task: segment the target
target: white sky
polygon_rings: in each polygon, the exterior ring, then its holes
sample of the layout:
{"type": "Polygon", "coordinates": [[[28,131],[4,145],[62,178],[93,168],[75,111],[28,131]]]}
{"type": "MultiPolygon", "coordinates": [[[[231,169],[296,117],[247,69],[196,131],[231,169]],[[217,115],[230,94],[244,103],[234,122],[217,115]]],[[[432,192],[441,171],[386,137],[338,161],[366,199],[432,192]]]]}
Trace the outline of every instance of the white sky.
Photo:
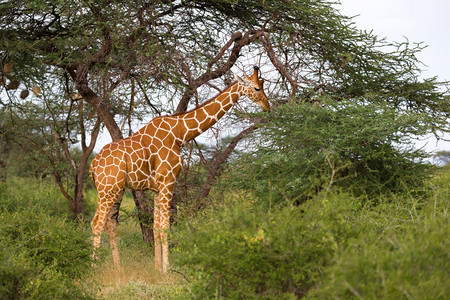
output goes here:
{"type": "MultiPolygon", "coordinates": [[[[373,33],[381,37],[386,37],[388,41],[394,41],[401,42],[406,40],[405,37],[411,42],[421,42],[428,47],[417,56],[422,63],[424,63],[422,77],[427,78],[438,76],[438,81],[450,81],[450,61],[449,57],[450,47],[450,0],[340,0],[341,4],[340,9],[341,13],[346,16],[356,16],[353,20],[359,29],[373,30],[373,33]]],[[[450,142],[441,141],[437,142],[432,136],[416,143],[418,147],[424,146],[427,151],[431,151],[450,150],[450,142]]],[[[450,139],[448,134],[446,139],[450,139]]]]}
{"type": "Polygon", "coordinates": [[[438,76],[440,81],[450,80],[450,61],[448,57],[450,46],[450,0],[363,0],[341,0],[341,14],[348,16],[356,16],[354,20],[358,29],[373,29],[375,34],[382,37],[386,37],[388,41],[405,41],[405,36],[411,42],[422,42],[428,46],[418,57],[425,64],[423,76],[426,77],[438,76]]]}

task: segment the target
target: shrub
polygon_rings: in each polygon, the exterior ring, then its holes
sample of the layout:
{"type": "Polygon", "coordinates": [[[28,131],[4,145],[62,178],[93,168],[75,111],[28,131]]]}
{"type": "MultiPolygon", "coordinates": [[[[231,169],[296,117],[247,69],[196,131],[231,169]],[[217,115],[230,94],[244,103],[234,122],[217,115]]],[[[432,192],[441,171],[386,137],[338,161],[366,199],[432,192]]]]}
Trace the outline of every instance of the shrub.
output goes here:
{"type": "MultiPolygon", "coordinates": [[[[420,228],[416,233],[406,229],[406,237],[402,237],[398,232],[385,233],[386,237],[373,235],[365,240],[355,242],[341,253],[337,254],[336,262],[325,273],[327,274],[322,285],[318,286],[309,296],[310,298],[331,299],[347,299],[353,297],[360,297],[368,299],[444,299],[450,292],[448,283],[449,277],[448,246],[445,242],[450,232],[443,229],[448,223],[437,222],[427,228],[420,228]],[[377,237],[386,240],[376,243],[377,237]]],[[[388,226],[384,227],[389,231],[388,226]]]]}
{"type": "Polygon", "coordinates": [[[0,212],[20,212],[24,211],[31,212],[45,212],[47,215],[61,217],[71,217],[69,202],[63,197],[61,193],[51,182],[51,180],[39,180],[32,178],[26,178],[10,177],[6,183],[0,183],[0,212]]]}
{"type": "Polygon", "coordinates": [[[355,225],[361,229],[360,235],[350,240],[346,246],[341,248],[336,252],[334,262],[324,270],[324,279],[307,296],[312,299],[346,299],[354,297],[369,299],[445,299],[450,292],[449,255],[449,248],[448,237],[450,233],[448,221],[448,200],[450,196],[450,172],[446,179],[434,181],[439,185],[432,196],[424,200],[420,201],[408,197],[388,199],[374,207],[356,219],[355,225]]]}
{"type": "Polygon", "coordinates": [[[369,202],[366,196],[358,197],[342,192],[323,192],[296,206],[272,207],[256,204],[247,197],[238,196],[204,212],[194,220],[179,222],[173,231],[174,252],[176,260],[190,280],[190,289],[186,297],[196,298],[269,299],[279,298],[284,299],[303,297],[314,299],[345,299],[356,297],[371,299],[397,299],[401,298],[424,299],[443,299],[449,291],[448,235],[450,235],[447,216],[450,183],[448,175],[439,177],[425,197],[415,197],[405,194],[395,194],[380,196],[369,202]]]}
{"type": "MultiPolygon", "coordinates": [[[[257,207],[248,207],[238,201],[207,212],[195,222],[188,222],[174,234],[177,245],[177,262],[182,265],[187,265],[194,279],[191,292],[194,297],[203,298],[224,297],[245,299],[250,298],[293,298],[303,296],[321,277],[324,269],[330,262],[337,246],[344,237],[337,233],[339,226],[334,226],[345,221],[338,215],[327,214],[327,222],[317,209],[323,205],[327,206],[327,200],[311,204],[316,207],[312,214],[309,207],[287,207],[269,212],[257,207]]],[[[355,210],[355,203],[342,199],[343,206],[335,207],[339,211],[355,210]]]]}
{"type": "Polygon", "coordinates": [[[80,282],[91,267],[91,246],[88,232],[81,229],[79,224],[69,220],[70,212],[66,201],[54,187],[43,182],[33,180],[15,179],[4,183],[0,183],[0,242],[1,246],[0,251],[0,293],[4,298],[12,299],[21,298],[56,298],[60,299],[89,298],[89,296],[83,289],[80,282]],[[26,183],[27,189],[21,189],[26,183]]]}

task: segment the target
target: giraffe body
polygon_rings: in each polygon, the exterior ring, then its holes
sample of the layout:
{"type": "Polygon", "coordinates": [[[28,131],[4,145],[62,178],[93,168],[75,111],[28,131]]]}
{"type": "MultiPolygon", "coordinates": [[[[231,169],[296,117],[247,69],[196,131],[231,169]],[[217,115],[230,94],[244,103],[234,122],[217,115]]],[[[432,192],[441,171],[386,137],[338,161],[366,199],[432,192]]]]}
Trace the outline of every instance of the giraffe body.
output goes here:
{"type": "Polygon", "coordinates": [[[94,236],[94,251],[100,244],[101,232],[106,231],[109,235],[115,265],[119,268],[120,262],[116,239],[117,219],[121,200],[125,189],[138,190],[151,190],[155,193],[154,198],[154,225],[155,253],[155,268],[167,273],[168,263],[168,237],[170,205],[176,180],[182,168],[182,159],[180,153],[182,146],[215,124],[232,106],[243,94],[247,95],[251,100],[257,103],[265,110],[269,110],[269,104],[262,88],[262,81],[258,77],[258,70],[256,66],[253,75],[243,79],[237,76],[238,81],[231,85],[217,96],[194,110],[184,113],[168,116],[156,117],[134,134],[126,138],[106,145],[94,159],[91,164],[89,173],[98,191],[98,207],[91,224],[94,236]]]}

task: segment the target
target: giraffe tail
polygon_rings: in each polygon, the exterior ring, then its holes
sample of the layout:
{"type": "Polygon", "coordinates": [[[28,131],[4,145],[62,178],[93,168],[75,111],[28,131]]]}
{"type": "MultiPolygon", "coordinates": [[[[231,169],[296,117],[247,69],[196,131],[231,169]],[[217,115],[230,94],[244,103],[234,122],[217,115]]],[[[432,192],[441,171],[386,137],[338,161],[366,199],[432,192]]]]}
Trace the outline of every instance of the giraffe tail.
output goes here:
{"type": "Polygon", "coordinates": [[[89,169],[89,176],[91,180],[94,184],[95,185],[96,185],[95,178],[95,171],[97,164],[98,161],[96,157],[95,157],[91,163],[89,169]]]}

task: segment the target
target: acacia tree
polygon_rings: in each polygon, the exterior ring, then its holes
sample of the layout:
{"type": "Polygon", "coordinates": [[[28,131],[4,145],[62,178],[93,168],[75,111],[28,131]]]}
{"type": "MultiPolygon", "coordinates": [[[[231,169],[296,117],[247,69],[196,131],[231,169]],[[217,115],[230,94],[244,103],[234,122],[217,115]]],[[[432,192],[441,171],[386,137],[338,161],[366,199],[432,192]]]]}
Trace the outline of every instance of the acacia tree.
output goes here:
{"type": "MultiPolygon", "coordinates": [[[[325,94],[337,101],[376,92],[383,94],[385,100],[394,106],[428,113],[434,129],[443,128],[449,113],[445,100],[434,78],[421,81],[417,78],[418,65],[414,54],[422,49],[420,45],[388,44],[370,33],[357,30],[348,18],[341,15],[334,3],[324,0],[263,1],[255,0],[216,0],[212,1],[190,0],[61,1],[21,0],[1,2],[0,7],[0,52],[5,63],[12,62],[18,67],[16,76],[22,80],[39,77],[42,66],[52,66],[66,73],[80,95],[94,109],[114,140],[122,138],[121,124],[132,108],[135,115],[151,117],[161,113],[180,112],[210,97],[212,92],[230,83],[231,71],[245,71],[250,65],[258,64],[268,79],[268,94],[274,105],[296,99],[315,103],[325,94]]],[[[207,195],[221,165],[240,141],[254,131],[252,124],[240,122],[240,129],[223,149],[222,155],[215,155],[208,171],[206,186],[202,195],[207,195]]],[[[145,201],[136,199],[137,205],[142,209],[151,210],[145,201]]]]}

